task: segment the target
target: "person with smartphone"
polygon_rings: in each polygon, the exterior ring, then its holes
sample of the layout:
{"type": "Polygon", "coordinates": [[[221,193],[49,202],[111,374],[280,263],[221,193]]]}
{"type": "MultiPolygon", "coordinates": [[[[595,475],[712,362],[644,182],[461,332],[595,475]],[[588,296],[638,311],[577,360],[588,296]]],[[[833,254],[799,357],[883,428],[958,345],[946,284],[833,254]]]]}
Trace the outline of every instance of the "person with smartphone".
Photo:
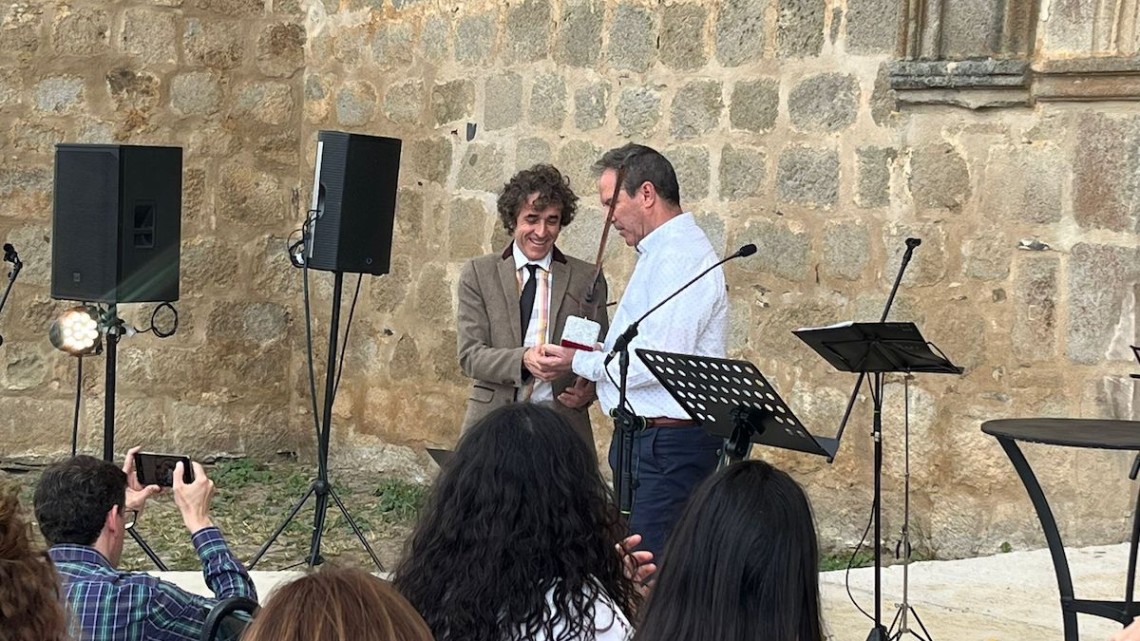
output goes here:
{"type": "Polygon", "coordinates": [[[219,599],[242,596],[257,600],[256,590],[245,568],[234,555],[210,517],[209,505],[215,489],[200,463],[191,463],[192,475],[186,475],[185,460],[176,461],[171,480],[173,498],[202,565],[205,581],[217,599],[198,596],[148,574],[118,570],[127,529],[133,527],[148,498],[161,492],[159,485],[142,485],[134,468],[139,447],[129,451],[123,468],[84,454],[47,467],[34,493],[35,516],[62,581],[65,597],[72,611],[74,632],[85,641],[188,641],[198,639],[207,615],[219,599]]]}

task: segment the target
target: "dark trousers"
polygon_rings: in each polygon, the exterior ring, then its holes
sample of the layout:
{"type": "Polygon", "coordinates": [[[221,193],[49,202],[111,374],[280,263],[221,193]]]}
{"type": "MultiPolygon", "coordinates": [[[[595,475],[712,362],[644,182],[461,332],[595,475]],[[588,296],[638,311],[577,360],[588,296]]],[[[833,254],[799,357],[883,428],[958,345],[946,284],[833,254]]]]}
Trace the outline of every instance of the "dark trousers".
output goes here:
{"type": "MultiPolygon", "coordinates": [[[[644,430],[635,434],[632,457],[634,481],[633,499],[629,525],[629,534],[641,534],[643,538],[639,549],[652,551],[659,566],[663,556],[666,540],[680,516],[690,495],[696,487],[715,470],[722,440],[709,435],[700,427],[658,427],[644,430]]],[[[621,472],[617,469],[617,455],[621,440],[620,432],[616,432],[609,451],[609,462],[616,479],[621,472]]]]}

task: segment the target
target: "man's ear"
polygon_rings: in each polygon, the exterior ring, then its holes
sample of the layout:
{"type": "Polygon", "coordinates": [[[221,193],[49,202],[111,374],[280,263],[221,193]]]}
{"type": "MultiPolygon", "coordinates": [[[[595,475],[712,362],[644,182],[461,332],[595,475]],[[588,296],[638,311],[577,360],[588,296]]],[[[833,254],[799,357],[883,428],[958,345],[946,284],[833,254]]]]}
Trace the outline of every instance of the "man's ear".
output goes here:
{"type": "Polygon", "coordinates": [[[108,532],[114,532],[119,510],[121,509],[118,505],[114,505],[106,514],[103,529],[108,532]]]}
{"type": "Polygon", "coordinates": [[[644,181],[638,190],[643,199],[643,203],[646,208],[652,208],[655,204],[657,199],[657,195],[655,187],[650,181],[644,181]]]}

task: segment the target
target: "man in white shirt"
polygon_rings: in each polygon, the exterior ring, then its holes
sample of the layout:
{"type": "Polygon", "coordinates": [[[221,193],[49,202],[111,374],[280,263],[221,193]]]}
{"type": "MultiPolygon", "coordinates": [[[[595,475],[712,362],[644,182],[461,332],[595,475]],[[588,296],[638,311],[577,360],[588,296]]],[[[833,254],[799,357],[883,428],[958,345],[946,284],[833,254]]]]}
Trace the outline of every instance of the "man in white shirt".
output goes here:
{"type": "Polygon", "coordinates": [[[567,371],[553,377],[537,378],[534,364],[542,345],[560,340],[568,316],[584,316],[598,322],[604,335],[608,326],[605,303],[607,294],[605,279],[599,275],[591,305],[585,299],[596,272],[594,265],[565,255],[554,245],[562,229],[574,220],[578,198],[571,189],[567,178],[551,165],[536,165],[515,175],[504,187],[496,205],[501,223],[514,239],[503,251],[471,259],[463,267],[458,284],[457,347],[460,368],[473,381],[463,424],[464,431],[492,410],[516,401],[546,403],[561,411],[594,452],[594,443],[587,409],[595,397],[594,384],[567,371]]]}
{"type": "MultiPolygon", "coordinates": [[[[629,343],[630,359],[626,394],[633,413],[645,419],[647,427],[635,436],[632,464],[635,480],[629,531],[643,535],[642,547],[661,559],[665,541],[692,490],[715,469],[720,440],[705,433],[657,381],[633,351],[638,348],[725,358],[728,316],[727,297],[723,271],[718,267],[640,323],[638,336],[629,343]]],[[[595,383],[603,410],[610,414],[618,405],[618,358],[606,366],[604,360],[626,327],[719,259],[711,244],[690,213],[682,211],[677,180],[672,164],[655,149],[631,143],[606,153],[594,166],[599,175],[598,187],[603,207],[610,207],[619,171],[624,166],[625,176],[614,207],[613,227],[640,256],[619,304],[601,350],[589,352],[546,345],[535,376],[549,376],[569,370],[595,383]]],[[[610,464],[617,476],[616,457],[620,440],[616,433],[610,448],[610,464]]]]}

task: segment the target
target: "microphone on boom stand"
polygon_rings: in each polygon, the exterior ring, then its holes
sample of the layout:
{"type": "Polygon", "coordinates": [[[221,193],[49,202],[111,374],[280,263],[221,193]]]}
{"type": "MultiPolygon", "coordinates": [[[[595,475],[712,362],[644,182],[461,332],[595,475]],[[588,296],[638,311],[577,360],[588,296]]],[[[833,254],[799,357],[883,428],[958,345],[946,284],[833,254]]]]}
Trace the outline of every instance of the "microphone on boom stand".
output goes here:
{"type": "Polygon", "coordinates": [[[638,334],[640,323],[666,303],[670,301],[713,270],[734,259],[753,255],[757,250],[756,245],[750,243],[743,246],[737,251],[704,270],[642,315],[627,327],[615,341],[612,349],[604,361],[604,366],[608,366],[615,356],[619,356],[619,398],[617,406],[612,413],[616,428],[621,434],[621,442],[617,457],[616,493],[618,497],[620,513],[627,516],[631,513],[633,484],[632,465],[633,434],[646,426],[643,418],[637,417],[628,405],[626,395],[629,361],[629,344],[638,334]]]}

